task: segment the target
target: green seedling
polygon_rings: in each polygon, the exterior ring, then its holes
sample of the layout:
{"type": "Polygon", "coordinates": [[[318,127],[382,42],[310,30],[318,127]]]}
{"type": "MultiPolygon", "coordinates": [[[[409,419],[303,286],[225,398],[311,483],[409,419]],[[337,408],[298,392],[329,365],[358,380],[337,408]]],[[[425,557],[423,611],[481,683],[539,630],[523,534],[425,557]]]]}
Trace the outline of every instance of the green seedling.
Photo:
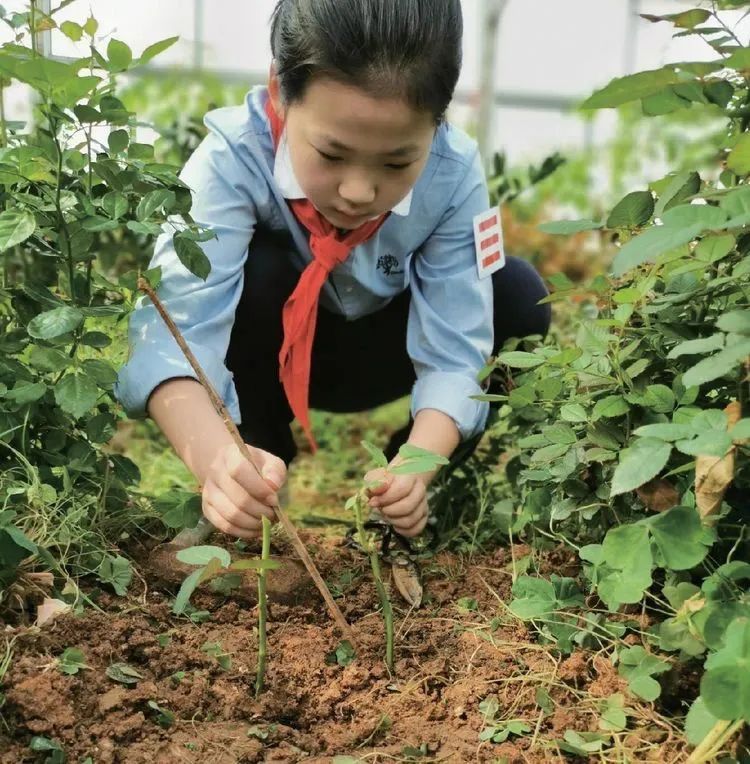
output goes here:
{"type": "Polygon", "coordinates": [[[221,668],[227,671],[231,669],[231,656],[225,652],[219,642],[206,642],[201,648],[201,650],[210,656],[214,657],[221,668]]]}
{"type": "Polygon", "coordinates": [[[354,660],[356,656],[354,648],[350,642],[346,640],[339,644],[335,650],[327,654],[326,661],[329,665],[337,665],[345,667],[351,664],[354,660]]]}
{"type": "MultiPolygon", "coordinates": [[[[392,674],[394,669],[394,631],[392,606],[382,578],[377,546],[373,535],[366,530],[365,526],[370,514],[369,502],[371,489],[380,483],[366,483],[346,503],[345,508],[354,512],[359,544],[368,557],[381,605],[386,635],[386,665],[392,674]]],[[[370,443],[363,441],[362,445],[369,453],[375,467],[383,469],[387,480],[391,476],[426,473],[431,472],[448,463],[446,458],[406,443],[399,451],[399,464],[391,466],[382,451],[370,443]]]]}
{"type": "Polygon", "coordinates": [[[44,760],[44,764],[63,764],[66,760],[66,755],[63,749],[57,741],[41,736],[33,736],[29,746],[32,751],[41,752],[48,752],[49,756],[44,760]]]}
{"type": "Polygon", "coordinates": [[[165,729],[171,727],[175,721],[175,714],[171,711],[159,705],[154,700],[148,700],[147,706],[155,712],[156,716],[156,720],[159,725],[165,729]]]}
{"type": "Polygon", "coordinates": [[[254,570],[265,571],[279,568],[281,563],[271,560],[241,560],[232,562],[229,552],[221,547],[209,546],[197,546],[179,551],[176,556],[179,561],[191,565],[200,566],[184,580],[173,605],[173,613],[178,614],[184,613],[194,591],[199,585],[223,572],[236,572],[248,570],[254,570]]]}
{"type": "Polygon", "coordinates": [[[61,672],[68,675],[74,675],[84,668],[88,668],[84,654],[80,649],[74,648],[67,648],[58,659],[58,667],[61,672]]]}

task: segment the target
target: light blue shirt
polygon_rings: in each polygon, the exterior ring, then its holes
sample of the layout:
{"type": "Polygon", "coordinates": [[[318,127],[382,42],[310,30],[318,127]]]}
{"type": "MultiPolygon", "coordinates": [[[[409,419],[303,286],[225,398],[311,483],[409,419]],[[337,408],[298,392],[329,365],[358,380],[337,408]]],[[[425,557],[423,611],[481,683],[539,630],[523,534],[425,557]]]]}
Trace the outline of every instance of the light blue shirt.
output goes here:
{"type": "MultiPolygon", "coordinates": [[[[488,192],[476,144],[459,129],[445,123],[437,130],[426,167],[409,195],[398,204],[374,238],[355,248],[348,260],[334,270],[321,294],[321,305],[351,321],[380,309],[406,288],[412,289],[406,343],[417,374],[411,397],[412,415],[423,409],[436,409],[453,418],[464,439],[483,430],[489,405],[470,398],[482,392],[477,376],[493,349],[493,295],[491,278],[479,279],[472,219],[489,208],[488,192]],[[398,266],[382,268],[386,256],[396,259],[398,266]]],[[[283,142],[275,152],[265,108],[266,88],[256,88],[247,95],[244,105],[213,110],[204,117],[209,132],[183,168],[180,178],[192,189],[192,216],[198,224],[211,228],[217,237],[201,245],[212,266],[206,282],[191,274],[178,260],[172,242],[172,227],[157,239],[151,266],[162,268],[161,298],[236,422],[241,422],[238,398],[225,359],[244,280],[244,267],[255,226],[291,232],[297,251],[291,255],[300,272],[312,258],[305,231],[297,222],[285,200],[301,193],[283,142]]],[[[196,377],[153,306],[140,303],[130,319],[130,358],[120,371],[115,393],[130,416],[144,416],[148,397],[159,384],[174,377],[196,377]]],[[[342,368],[346,362],[346,349],[342,347],[342,368]]]]}

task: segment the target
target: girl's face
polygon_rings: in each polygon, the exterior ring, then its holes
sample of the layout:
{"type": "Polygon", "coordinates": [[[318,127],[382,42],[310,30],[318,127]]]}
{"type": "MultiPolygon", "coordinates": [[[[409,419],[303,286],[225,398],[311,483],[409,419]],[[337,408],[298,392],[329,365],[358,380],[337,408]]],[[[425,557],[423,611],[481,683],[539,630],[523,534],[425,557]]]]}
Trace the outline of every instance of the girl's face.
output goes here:
{"type": "Polygon", "coordinates": [[[281,100],[278,81],[272,72],[269,90],[275,109],[285,121],[292,166],[303,191],[318,211],[338,229],[353,229],[389,211],[407,196],[426,165],[435,131],[435,121],[429,112],[417,111],[400,98],[377,98],[354,86],[343,84],[326,77],[312,78],[303,99],[285,107],[281,100]]]}

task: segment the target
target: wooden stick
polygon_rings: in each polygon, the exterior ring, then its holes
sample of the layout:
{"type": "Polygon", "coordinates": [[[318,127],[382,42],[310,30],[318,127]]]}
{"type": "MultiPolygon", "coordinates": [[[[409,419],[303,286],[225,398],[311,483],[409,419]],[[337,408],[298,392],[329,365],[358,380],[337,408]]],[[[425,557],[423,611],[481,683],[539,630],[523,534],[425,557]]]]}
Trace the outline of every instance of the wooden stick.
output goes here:
{"type": "MultiPolygon", "coordinates": [[[[181,333],[148,281],[141,276],[138,281],[138,288],[146,294],[151,300],[198,377],[200,382],[208,394],[213,405],[242,454],[262,478],[260,471],[253,461],[248,448],[222,400],[218,395],[181,333]]],[[[354,643],[352,631],[298,534],[296,529],[284,510],[277,504],[273,509],[325,601],[332,616],[345,638],[354,643]]]]}

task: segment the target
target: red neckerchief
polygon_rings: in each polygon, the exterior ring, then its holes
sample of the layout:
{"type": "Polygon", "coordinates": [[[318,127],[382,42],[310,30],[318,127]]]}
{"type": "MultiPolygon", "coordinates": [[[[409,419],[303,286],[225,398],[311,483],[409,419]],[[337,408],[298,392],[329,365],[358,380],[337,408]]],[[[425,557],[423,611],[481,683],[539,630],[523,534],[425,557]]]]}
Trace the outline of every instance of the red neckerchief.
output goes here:
{"type": "MultiPolygon", "coordinates": [[[[314,452],[318,449],[312,433],[309,415],[309,390],[312,347],[315,333],[320,292],[331,271],[348,258],[353,248],[371,238],[384,223],[389,215],[384,215],[357,228],[342,234],[316,210],[308,199],[296,199],[287,201],[296,219],[310,233],[309,245],[314,258],[301,274],[298,284],[284,306],[282,315],[284,332],[284,338],[279,357],[281,379],[291,409],[303,428],[314,452]]],[[[269,97],[265,109],[270,122],[275,147],[278,148],[284,126],[269,97]]]]}

